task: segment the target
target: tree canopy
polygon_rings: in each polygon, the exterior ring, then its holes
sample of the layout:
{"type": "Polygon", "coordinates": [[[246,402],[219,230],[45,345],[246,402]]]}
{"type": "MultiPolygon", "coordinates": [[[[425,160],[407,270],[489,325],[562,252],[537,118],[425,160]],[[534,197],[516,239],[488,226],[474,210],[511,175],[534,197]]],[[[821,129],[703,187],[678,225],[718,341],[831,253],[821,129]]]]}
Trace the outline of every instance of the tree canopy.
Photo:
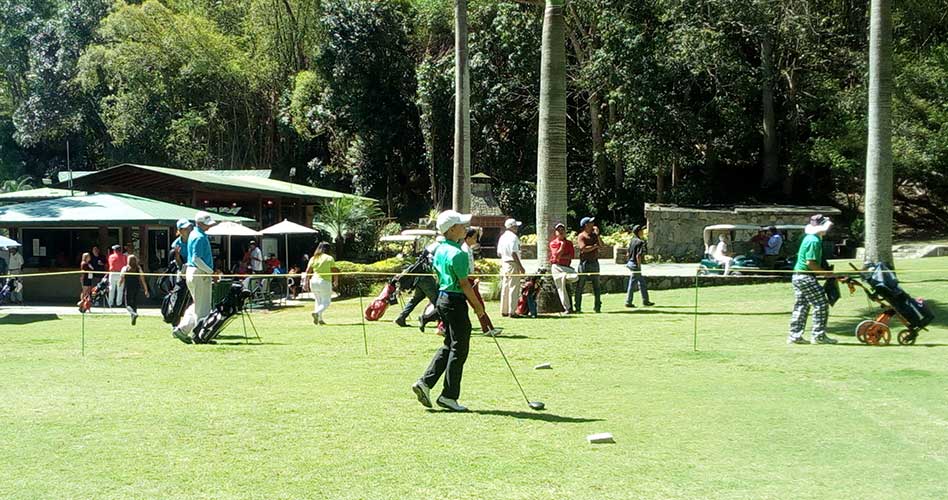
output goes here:
{"type": "MultiPolygon", "coordinates": [[[[73,169],[97,169],[128,161],[192,169],[271,168],[277,177],[378,197],[386,213],[408,221],[451,203],[454,124],[454,0],[143,0],[0,0],[0,179],[43,178],[65,168],[68,141],[73,169]]],[[[712,203],[829,203],[840,207],[858,226],[866,159],[869,13],[867,1],[815,0],[571,0],[566,3],[568,212],[571,219],[592,213],[614,223],[641,221],[643,202],[712,203]]],[[[542,10],[529,2],[468,0],[472,172],[487,172],[504,211],[533,224],[535,216],[542,10]]],[[[929,0],[909,0],[893,5],[893,157],[897,221],[919,229],[948,227],[948,29],[942,4],[929,0]]]]}

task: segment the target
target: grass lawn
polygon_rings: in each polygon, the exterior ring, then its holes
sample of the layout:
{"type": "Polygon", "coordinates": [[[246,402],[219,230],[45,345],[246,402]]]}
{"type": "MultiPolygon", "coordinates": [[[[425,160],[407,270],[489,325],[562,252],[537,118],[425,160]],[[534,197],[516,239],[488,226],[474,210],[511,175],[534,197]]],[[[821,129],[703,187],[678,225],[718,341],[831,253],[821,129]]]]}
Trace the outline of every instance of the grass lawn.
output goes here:
{"type": "Polygon", "coordinates": [[[546,402],[546,412],[528,410],[490,338],[474,336],[460,401],[474,410],[466,415],[424,410],[408,388],[423,371],[441,338],[384,322],[367,324],[369,356],[364,355],[358,300],[334,303],[326,319],[333,325],[316,328],[302,307],[254,315],[264,344],[243,344],[239,323],[229,328],[216,346],[186,346],[174,340],[158,318],[142,318],[134,329],[125,318],[86,317],[86,356],[79,356],[80,317],[5,316],[0,325],[0,498],[591,498],[860,498],[948,499],[948,258],[901,262],[903,286],[912,294],[936,299],[937,322],[912,346],[860,346],[851,335],[854,325],[871,315],[864,296],[845,297],[831,312],[830,333],[842,342],[837,346],[785,345],[792,296],[789,283],[701,289],[698,352],[692,350],[694,289],[653,293],[656,308],[625,310],[620,295],[605,296],[603,315],[495,322],[508,329],[500,341],[531,398],[546,402]],[[611,431],[616,444],[589,445],[586,435],[611,431]],[[532,370],[541,362],[551,362],[554,370],[532,370]]]}

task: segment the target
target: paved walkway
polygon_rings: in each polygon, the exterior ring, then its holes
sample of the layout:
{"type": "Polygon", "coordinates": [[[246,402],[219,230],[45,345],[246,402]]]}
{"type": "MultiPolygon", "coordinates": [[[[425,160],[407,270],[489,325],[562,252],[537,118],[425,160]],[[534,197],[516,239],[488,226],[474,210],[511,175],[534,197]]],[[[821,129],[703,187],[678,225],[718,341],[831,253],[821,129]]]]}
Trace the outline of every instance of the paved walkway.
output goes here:
{"type": "MultiPolygon", "coordinates": [[[[663,264],[645,264],[643,274],[646,276],[663,276],[692,277],[695,275],[698,264],[694,263],[678,264],[680,263],[665,263],[663,264]]],[[[616,264],[614,259],[600,259],[600,273],[603,275],[612,275],[627,276],[631,273],[624,264],[616,264]]],[[[530,260],[525,260],[524,263],[527,273],[534,273],[539,267],[539,261],[535,259],[530,260]]],[[[573,261],[574,267],[578,265],[578,261],[573,261]]]]}

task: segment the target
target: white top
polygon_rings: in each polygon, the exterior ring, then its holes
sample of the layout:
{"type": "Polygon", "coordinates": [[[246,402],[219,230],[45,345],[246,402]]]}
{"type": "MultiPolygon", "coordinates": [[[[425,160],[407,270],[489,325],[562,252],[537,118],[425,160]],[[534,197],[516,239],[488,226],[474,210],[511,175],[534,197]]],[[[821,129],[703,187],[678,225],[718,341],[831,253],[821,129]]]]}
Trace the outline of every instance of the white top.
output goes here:
{"type": "Polygon", "coordinates": [[[263,267],[262,252],[260,248],[256,246],[251,252],[251,269],[256,272],[258,271],[261,272],[263,271],[263,267]]]}
{"type": "Polygon", "coordinates": [[[461,248],[463,250],[467,253],[469,262],[469,274],[474,273],[474,256],[472,248],[466,243],[462,243],[461,248]]]}
{"type": "Polygon", "coordinates": [[[15,254],[10,253],[9,259],[8,268],[10,272],[16,271],[20,271],[24,265],[24,261],[22,255],[18,252],[15,254]]]}
{"type": "Polygon", "coordinates": [[[502,262],[514,262],[514,254],[520,255],[520,241],[518,235],[510,231],[505,231],[500,237],[497,244],[497,253],[502,262]]]}
{"type": "Polygon", "coordinates": [[[719,241],[713,252],[712,257],[717,260],[727,259],[728,246],[725,241],[719,241]]]}

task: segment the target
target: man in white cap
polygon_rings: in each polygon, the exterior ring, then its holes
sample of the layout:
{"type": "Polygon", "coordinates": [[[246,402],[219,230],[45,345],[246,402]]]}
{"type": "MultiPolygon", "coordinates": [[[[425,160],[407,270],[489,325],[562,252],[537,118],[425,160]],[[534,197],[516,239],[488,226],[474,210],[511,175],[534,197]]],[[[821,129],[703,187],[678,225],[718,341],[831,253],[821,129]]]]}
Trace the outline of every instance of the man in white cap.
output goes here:
{"type": "Polygon", "coordinates": [[[211,310],[211,294],[213,266],[213,257],[209,240],[206,234],[207,230],[216,223],[209,213],[200,211],[195,214],[195,226],[187,237],[187,259],[186,282],[194,302],[185,312],[178,326],[174,327],[172,331],[173,336],[185,343],[192,343],[191,334],[198,321],[208,315],[211,310]]]}
{"type": "Polygon", "coordinates": [[[436,402],[440,406],[450,411],[467,411],[465,407],[458,403],[463,367],[468,355],[472,327],[468,312],[469,303],[478,318],[486,319],[484,307],[477,297],[468,278],[471,271],[467,253],[461,249],[460,241],[464,238],[472,216],[448,210],[438,215],[437,224],[438,231],[446,238],[435,250],[433,265],[439,281],[439,292],[436,308],[445,326],[444,342],[434,356],[422,377],[411,386],[420,404],[432,408],[429,391],[444,373],[444,387],[436,402]]]}
{"type": "Polygon", "coordinates": [[[517,317],[515,312],[520,291],[521,276],[525,271],[520,259],[520,242],[517,234],[522,223],[513,218],[508,218],[505,222],[505,231],[500,237],[497,244],[497,252],[501,262],[500,273],[502,277],[500,303],[502,316],[506,317],[510,316],[517,317]]]}
{"type": "Polygon", "coordinates": [[[832,271],[822,268],[822,238],[831,228],[833,224],[829,218],[818,214],[811,217],[810,223],[805,229],[806,235],[800,245],[792,279],[795,301],[787,340],[787,344],[805,344],[803,333],[810,308],[814,309],[810,344],[837,344],[836,340],[827,336],[826,332],[829,310],[829,305],[823,289],[818,282],[816,276],[829,277],[832,271]]]}

